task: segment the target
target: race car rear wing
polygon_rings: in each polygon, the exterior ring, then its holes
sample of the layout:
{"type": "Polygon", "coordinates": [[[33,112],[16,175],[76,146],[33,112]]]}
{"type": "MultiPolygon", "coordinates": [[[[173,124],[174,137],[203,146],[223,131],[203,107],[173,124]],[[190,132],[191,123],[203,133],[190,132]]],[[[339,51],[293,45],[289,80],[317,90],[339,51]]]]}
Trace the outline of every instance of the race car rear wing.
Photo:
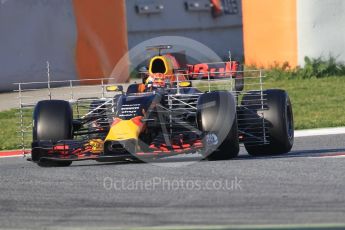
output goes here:
{"type": "Polygon", "coordinates": [[[229,61],[227,62],[206,63],[202,63],[193,65],[187,65],[187,72],[189,76],[189,79],[193,80],[210,79],[214,79],[231,78],[235,79],[235,90],[238,91],[242,91],[244,87],[243,70],[243,65],[240,64],[236,61],[229,61]]]}

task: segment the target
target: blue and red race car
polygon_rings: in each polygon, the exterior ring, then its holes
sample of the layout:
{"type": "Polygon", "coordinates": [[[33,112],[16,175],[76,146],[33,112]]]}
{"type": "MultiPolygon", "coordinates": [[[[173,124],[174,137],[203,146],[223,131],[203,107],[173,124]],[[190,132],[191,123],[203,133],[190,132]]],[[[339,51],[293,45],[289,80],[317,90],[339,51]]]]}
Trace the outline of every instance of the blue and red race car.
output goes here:
{"type": "Polygon", "coordinates": [[[35,106],[34,113],[32,151],[32,161],[41,166],[69,166],[73,161],[84,160],[112,161],[125,160],[148,160],[180,154],[193,153],[201,153],[204,158],[211,160],[223,160],[238,157],[240,143],[243,143],[249,154],[254,155],[281,154],[289,152],[293,145],[294,133],[292,106],[288,95],[285,91],[275,89],[263,90],[261,71],[247,72],[242,70],[240,63],[232,61],[221,63],[197,63],[182,69],[173,54],[160,54],[170,46],[149,47],[159,50],[159,54],[149,59],[148,71],[142,74],[142,82],[129,85],[125,92],[122,86],[110,85],[106,86],[108,92],[115,92],[111,97],[89,98],[80,98],[72,102],[64,100],[41,100],[35,106]],[[80,114],[81,103],[86,109],[84,114],[80,114]]]}

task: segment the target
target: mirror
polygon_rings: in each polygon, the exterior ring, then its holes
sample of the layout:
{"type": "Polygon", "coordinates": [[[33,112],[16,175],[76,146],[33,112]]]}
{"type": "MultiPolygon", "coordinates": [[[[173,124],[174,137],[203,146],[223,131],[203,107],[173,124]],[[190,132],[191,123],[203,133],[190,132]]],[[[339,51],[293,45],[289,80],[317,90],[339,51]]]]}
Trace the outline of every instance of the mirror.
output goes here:
{"type": "Polygon", "coordinates": [[[191,82],[187,81],[181,81],[183,82],[179,82],[179,86],[182,87],[190,87],[191,86],[191,82]]]}
{"type": "Polygon", "coordinates": [[[122,92],[123,90],[123,86],[121,85],[116,85],[118,86],[114,85],[108,85],[110,86],[106,86],[106,91],[109,92],[122,92]]]}

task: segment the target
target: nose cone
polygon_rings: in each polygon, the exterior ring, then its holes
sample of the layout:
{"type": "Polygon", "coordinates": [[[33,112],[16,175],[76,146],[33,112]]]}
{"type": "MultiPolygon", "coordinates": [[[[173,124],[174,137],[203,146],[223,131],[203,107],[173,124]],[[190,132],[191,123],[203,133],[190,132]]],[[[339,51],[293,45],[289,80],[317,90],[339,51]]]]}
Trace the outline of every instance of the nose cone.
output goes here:
{"type": "Polygon", "coordinates": [[[117,118],[114,121],[106,138],[106,141],[119,141],[133,139],[137,140],[141,131],[142,127],[142,125],[141,120],[140,122],[141,117],[136,117],[129,120],[124,120],[117,118]]]}

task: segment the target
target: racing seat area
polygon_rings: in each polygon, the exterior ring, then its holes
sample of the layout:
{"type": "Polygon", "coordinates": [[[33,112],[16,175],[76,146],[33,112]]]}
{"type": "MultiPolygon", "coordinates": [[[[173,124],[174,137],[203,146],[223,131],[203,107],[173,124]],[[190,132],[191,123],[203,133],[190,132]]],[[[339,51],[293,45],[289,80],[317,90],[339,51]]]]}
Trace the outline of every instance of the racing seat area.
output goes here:
{"type": "Polygon", "coordinates": [[[146,87],[145,86],[145,85],[141,83],[139,84],[133,84],[129,85],[129,87],[127,89],[126,94],[127,94],[143,93],[144,92],[146,87]]]}

